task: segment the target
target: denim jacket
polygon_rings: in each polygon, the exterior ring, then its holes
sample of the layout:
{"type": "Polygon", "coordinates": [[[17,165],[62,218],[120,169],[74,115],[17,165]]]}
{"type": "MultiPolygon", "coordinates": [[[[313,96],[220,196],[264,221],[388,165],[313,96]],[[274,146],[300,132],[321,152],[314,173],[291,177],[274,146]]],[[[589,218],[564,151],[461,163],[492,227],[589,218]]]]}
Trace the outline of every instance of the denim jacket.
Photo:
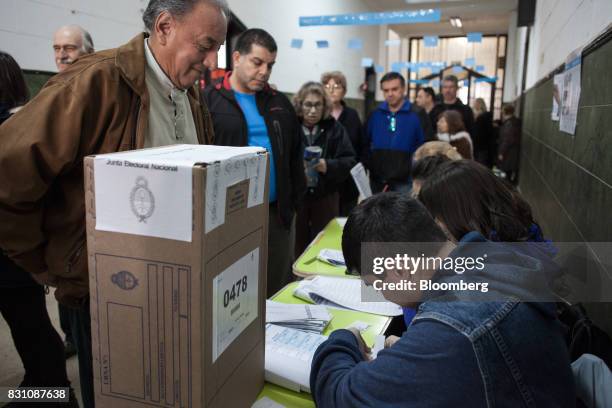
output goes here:
{"type": "MultiPolygon", "coordinates": [[[[495,301],[475,301],[453,291],[429,293],[420,305],[416,316],[408,329],[395,345],[380,352],[375,360],[366,363],[360,352],[354,336],[346,330],[335,331],[318,349],[313,360],[311,375],[311,390],[318,407],[575,407],[575,394],[569,356],[564,340],[561,326],[556,317],[554,303],[521,302],[528,283],[537,286],[549,272],[541,269],[545,264],[524,254],[513,252],[502,244],[490,243],[485,269],[489,282],[498,280],[504,294],[495,301]]],[[[469,233],[449,256],[467,256],[466,242],[487,242],[479,233],[469,233]]],[[[449,281],[470,276],[453,274],[433,278],[439,282],[449,281]]]]}

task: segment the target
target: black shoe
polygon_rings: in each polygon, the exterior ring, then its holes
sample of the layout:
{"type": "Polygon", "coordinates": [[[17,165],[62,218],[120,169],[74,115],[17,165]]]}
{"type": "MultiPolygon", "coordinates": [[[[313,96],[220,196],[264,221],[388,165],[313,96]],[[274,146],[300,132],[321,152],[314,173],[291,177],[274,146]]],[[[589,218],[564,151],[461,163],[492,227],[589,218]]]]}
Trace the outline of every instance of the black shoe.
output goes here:
{"type": "Polygon", "coordinates": [[[77,354],[77,351],[74,345],[71,341],[67,340],[64,341],[64,346],[65,358],[67,359],[77,354]]]}

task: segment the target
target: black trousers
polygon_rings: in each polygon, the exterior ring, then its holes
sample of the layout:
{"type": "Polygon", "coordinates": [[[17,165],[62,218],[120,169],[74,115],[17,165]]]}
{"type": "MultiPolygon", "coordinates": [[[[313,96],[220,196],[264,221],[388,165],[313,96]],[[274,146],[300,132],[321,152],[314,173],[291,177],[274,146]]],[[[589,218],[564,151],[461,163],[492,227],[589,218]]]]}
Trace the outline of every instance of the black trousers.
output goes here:
{"type": "Polygon", "coordinates": [[[293,280],[291,270],[291,266],[294,256],[295,230],[295,224],[292,220],[290,227],[286,228],[281,221],[279,212],[276,203],[271,203],[269,209],[268,257],[267,270],[267,297],[269,298],[293,280]]]}
{"type": "Polygon", "coordinates": [[[305,199],[300,209],[297,210],[296,223],[295,256],[299,257],[319,232],[323,230],[328,223],[339,214],[339,194],[336,192],[317,199],[307,198],[305,199]]]}
{"type": "Polygon", "coordinates": [[[72,337],[71,330],[71,326],[69,312],[69,308],[58,303],[58,309],[61,329],[65,335],[65,339],[67,342],[74,343],[72,337]]]}
{"type": "Polygon", "coordinates": [[[90,303],[88,299],[83,305],[78,308],[67,308],[71,326],[71,331],[74,344],[77,350],[77,354],[79,367],[79,378],[80,382],[83,407],[88,408],[93,408],[95,404],[93,377],[92,342],[91,331],[90,303]]]}
{"type": "Polygon", "coordinates": [[[27,387],[68,387],[70,383],[67,377],[63,341],[52,325],[47,311],[44,288],[39,285],[35,286],[8,288],[0,288],[0,311],[9,326],[14,343],[25,370],[25,376],[20,386],[27,387]]]}

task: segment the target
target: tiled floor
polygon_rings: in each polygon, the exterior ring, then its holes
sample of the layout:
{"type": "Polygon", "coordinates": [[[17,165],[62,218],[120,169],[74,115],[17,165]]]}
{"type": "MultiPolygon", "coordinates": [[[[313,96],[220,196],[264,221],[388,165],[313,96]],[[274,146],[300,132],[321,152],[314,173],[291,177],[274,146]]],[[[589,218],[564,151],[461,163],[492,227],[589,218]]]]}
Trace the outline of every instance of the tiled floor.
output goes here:
{"type": "MultiPolygon", "coordinates": [[[[0,316],[0,387],[10,387],[17,386],[21,381],[24,373],[21,361],[15,349],[9,329],[5,321],[0,316]]],[[[80,396],[80,386],[78,376],[78,364],[76,356],[67,360],[67,368],[68,376],[76,393],[80,405],[82,406],[80,396]]],[[[47,308],[51,319],[54,325],[63,338],[63,334],[60,329],[57,303],[52,292],[47,297],[47,308]]],[[[0,407],[4,404],[0,402],[0,407]]]]}

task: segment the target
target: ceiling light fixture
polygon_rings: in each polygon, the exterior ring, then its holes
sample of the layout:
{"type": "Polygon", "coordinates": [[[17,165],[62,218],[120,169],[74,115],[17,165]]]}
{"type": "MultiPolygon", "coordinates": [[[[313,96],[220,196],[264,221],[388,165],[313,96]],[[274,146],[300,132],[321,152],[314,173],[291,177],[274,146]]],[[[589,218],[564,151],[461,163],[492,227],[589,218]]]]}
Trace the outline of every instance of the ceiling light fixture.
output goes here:
{"type": "Polygon", "coordinates": [[[449,21],[450,21],[450,23],[453,27],[460,28],[462,27],[462,22],[460,18],[461,17],[451,17],[449,21]]]}

